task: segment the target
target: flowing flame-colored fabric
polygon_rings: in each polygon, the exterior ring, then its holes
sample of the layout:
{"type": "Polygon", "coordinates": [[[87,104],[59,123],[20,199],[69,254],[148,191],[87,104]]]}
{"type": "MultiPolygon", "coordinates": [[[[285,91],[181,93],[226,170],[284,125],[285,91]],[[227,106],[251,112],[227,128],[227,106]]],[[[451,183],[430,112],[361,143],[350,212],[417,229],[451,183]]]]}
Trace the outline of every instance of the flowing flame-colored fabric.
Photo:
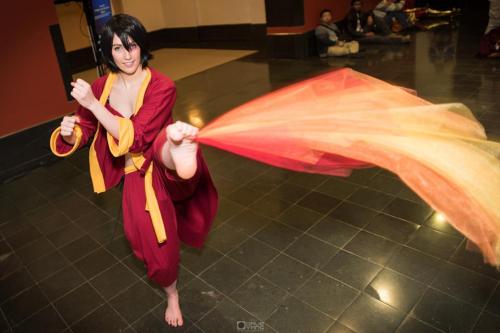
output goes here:
{"type": "Polygon", "coordinates": [[[484,130],[467,107],[459,103],[435,105],[401,88],[349,69],[341,69],[300,82],[268,94],[234,109],[215,120],[200,131],[198,141],[253,159],[276,166],[298,171],[341,176],[348,176],[353,169],[378,166],[392,171],[435,210],[444,214],[449,222],[481,250],[486,261],[495,266],[500,266],[500,143],[487,140],[484,130]]]}

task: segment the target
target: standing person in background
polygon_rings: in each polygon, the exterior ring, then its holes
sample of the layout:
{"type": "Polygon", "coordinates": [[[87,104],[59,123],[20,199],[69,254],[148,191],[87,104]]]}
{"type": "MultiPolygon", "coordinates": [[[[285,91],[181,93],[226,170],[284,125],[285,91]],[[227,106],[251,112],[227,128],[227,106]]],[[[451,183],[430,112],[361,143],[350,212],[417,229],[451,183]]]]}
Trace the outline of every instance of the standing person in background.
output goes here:
{"type": "Polygon", "coordinates": [[[351,54],[355,54],[359,52],[359,43],[356,41],[349,41],[341,40],[341,32],[337,25],[333,23],[332,12],[327,9],[323,9],[320,14],[320,25],[316,26],[315,33],[318,51],[320,57],[333,56],[342,56],[351,54]]]}

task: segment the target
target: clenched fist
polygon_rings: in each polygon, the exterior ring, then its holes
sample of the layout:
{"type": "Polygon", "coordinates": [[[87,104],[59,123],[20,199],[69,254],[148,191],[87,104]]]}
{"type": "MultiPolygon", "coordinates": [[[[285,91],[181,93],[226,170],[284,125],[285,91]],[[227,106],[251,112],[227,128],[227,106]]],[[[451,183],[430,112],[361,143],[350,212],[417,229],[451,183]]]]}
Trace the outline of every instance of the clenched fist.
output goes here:
{"type": "Polygon", "coordinates": [[[61,127],[61,131],[60,133],[64,141],[65,141],[70,144],[74,144],[76,140],[75,131],[74,133],[75,124],[79,122],[79,118],[76,116],[65,116],[62,121],[60,127],[61,127]]]}
{"type": "Polygon", "coordinates": [[[77,79],[76,82],[72,82],[71,84],[73,88],[71,92],[71,96],[82,106],[90,110],[91,110],[94,104],[99,102],[94,95],[92,90],[90,84],[85,81],[81,79],[77,79]]]}

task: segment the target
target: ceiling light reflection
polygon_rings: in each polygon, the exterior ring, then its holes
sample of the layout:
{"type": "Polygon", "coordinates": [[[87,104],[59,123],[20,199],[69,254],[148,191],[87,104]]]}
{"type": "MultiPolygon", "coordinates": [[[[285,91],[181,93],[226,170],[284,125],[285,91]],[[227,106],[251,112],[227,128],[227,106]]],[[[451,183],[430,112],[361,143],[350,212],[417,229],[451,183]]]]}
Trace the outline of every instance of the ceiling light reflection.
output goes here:
{"type": "Polygon", "coordinates": [[[377,291],[378,295],[380,300],[385,303],[390,304],[391,299],[391,295],[389,290],[385,288],[378,288],[377,291]]]}
{"type": "Polygon", "coordinates": [[[447,219],[445,215],[442,213],[438,212],[433,216],[435,217],[433,217],[435,221],[441,224],[447,223],[447,219]]]}
{"type": "Polygon", "coordinates": [[[198,109],[196,108],[194,108],[189,111],[188,112],[188,117],[190,124],[199,128],[201,128],[205,125],[205,121],[204,121],[202,116],[201,115],[202,112],[198,109]]]}

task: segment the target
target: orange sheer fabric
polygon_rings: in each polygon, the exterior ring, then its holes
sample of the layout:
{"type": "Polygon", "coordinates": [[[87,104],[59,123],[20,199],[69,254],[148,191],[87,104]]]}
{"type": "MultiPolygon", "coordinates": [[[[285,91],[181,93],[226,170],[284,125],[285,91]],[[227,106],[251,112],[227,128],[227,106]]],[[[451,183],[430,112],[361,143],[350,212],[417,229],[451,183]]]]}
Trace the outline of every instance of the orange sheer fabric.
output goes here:
{"type": "Polygon", "coordinates": [[[276,166],[298,171],[341,176],[348,176],[353,169],[377,166],[393,171],[414,191],[436,210],[444,214],[449,222],[481,250],[486,261],[496,266],[500,265],[500,143],[487,140],[483,127],[477,122],[468,108],[460,103],[435,105],[414,95],[410,91],[348,69],[341,69],[298,83],[263,96],[234,109],[215,120],[200,131],[198,141],[244,156],[276,166]]]}

